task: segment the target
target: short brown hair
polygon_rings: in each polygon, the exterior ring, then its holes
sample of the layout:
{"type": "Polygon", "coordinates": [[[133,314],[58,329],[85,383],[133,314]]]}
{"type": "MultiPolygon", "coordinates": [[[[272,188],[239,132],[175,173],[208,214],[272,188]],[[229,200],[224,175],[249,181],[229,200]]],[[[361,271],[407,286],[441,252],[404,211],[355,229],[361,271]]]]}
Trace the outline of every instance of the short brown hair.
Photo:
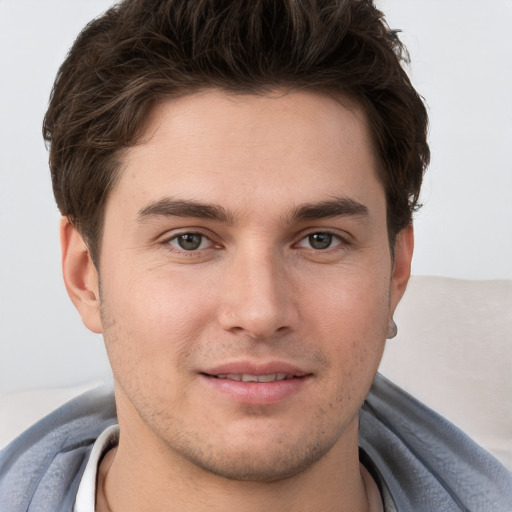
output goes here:
{"type": "Polygon", "coordinates": [[[181,0],[124,0],[87,25],[75,42],[57,75],[42,130],[50,149],[50,165],[54,192],[60,212],[74,223],[85,239],[94,261],[98,264],[105,203],[119,173],[119,157],[123,149],[138,143],[150,108],[163,99],[213,87],[237,93],[263,94],[279,87],[300,88],[345,94],[357,100],[366,113],[374,147],[380,163],[379,173],[386,191],[388,234],[392,246],[398,232],[409,224],[417,204],[423,174],[429,160],[429,150],[426,140],[428,118],[422,100],[412,86],[402,66],[405,51],[395,31],[390,30],[372,0],[181,0]]]}

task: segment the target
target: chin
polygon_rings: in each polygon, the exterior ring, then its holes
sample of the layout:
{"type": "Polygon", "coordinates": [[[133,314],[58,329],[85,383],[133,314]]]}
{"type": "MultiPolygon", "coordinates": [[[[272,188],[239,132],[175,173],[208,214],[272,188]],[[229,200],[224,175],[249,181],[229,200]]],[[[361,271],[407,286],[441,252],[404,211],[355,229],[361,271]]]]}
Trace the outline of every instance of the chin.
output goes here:
{"type": "Polygon", "coordinates": [[[317,435],[312,437],[299,439],[278,439],[270,440],[267,433],[263,443],[257,443],[250,439],[236,444],[219,442],[209,443],[200,451],[197,445],[192,448],[183,444],[178,450],[182,456],[197,467],[210,473],[229,480],[262,482],[277,481],[289,478],[301,473],[313,466],[331,450],[338,440],[338,435],[327,438],[321,438],[317,435]]]}

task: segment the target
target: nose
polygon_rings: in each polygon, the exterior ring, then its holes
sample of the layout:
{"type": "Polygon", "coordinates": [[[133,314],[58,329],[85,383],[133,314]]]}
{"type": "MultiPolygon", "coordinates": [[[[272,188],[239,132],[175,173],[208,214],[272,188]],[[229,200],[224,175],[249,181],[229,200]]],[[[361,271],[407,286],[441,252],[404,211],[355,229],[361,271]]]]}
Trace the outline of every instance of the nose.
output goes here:
{"type": "Polygon", "coordinates": [[[219,321],[224,330],[239,334],[243,334],[255,339],[267,339],[279,334],[292,330],[299,316],[295,301],[293,278],[282,257],[267,249],[259,251],[248,249],[238,251],[232,258],[226,272],[226,277],[223,282],[223,291],[219,314],[219,321]]]}

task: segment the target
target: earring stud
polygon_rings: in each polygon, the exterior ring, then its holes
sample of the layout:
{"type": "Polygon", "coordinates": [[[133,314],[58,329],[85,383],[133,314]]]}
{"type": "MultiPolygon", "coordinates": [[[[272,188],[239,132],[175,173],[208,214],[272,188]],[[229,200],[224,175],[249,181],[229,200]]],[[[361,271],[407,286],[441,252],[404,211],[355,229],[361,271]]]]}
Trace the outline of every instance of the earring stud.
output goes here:
{"type": "Polygon", "coordinates": [[[391,339],[395,337],[397,335],[398,331],[398,329],[394,319],[390,319],[388,326],[387,334],[386,337],[387,339],[391,339]]]}

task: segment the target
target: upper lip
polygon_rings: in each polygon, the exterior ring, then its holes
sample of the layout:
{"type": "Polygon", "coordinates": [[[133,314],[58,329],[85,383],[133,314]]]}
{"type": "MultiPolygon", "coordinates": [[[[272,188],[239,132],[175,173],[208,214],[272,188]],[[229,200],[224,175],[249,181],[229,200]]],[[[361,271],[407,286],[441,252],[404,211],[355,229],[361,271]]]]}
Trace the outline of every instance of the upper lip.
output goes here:
{"type": "Polygon", "coordinates": [[[282,361],[272,361],[261,363],[250,361],[233,361],[202,370],[201,373],[214,376],[219,375],[235,374],[242,375],[253,375],[258,376],[262,375],[285,374],[288,376],[302,377],[311,373],[291,363],[282,361]]]}

